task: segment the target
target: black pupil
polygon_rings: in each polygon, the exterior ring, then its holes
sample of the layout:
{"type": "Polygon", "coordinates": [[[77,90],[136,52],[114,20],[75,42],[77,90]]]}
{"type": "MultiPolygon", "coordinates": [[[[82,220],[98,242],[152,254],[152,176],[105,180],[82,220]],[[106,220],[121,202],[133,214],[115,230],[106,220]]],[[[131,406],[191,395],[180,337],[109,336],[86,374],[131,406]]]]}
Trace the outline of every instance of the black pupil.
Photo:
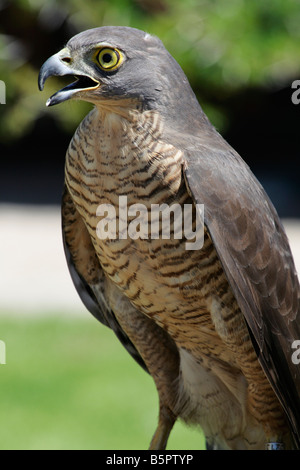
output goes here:
{"type": "Polygon", "coordinates": [[[112,60],[112,55],[109,53],[105,53],[102,58],[103,62],[106,63],[110,63],[112,60]]]}

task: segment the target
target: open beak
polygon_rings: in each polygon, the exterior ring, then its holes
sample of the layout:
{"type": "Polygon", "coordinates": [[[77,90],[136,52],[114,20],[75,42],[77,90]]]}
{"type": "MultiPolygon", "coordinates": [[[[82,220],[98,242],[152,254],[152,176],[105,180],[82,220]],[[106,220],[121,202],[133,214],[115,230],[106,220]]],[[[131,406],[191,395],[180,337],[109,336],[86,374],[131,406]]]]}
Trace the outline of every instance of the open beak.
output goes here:
{"type": "Polygon", "coordinates": [[[52,76],[64,76],[69,75],[75,77],[76,81],[63,88],[51,96],[46,102],[46,106],[50,106],[55,105],[70,99],[79,92],[83,91],[97,89],[100,85],[100,83],[88,75],[83,75],[81,71],[77,70],[67,63],[62,54],[62,51],[50,57],[43,65],[40,70],[38,81],[39,88],[42,92],[46,79],[52,76]]]}

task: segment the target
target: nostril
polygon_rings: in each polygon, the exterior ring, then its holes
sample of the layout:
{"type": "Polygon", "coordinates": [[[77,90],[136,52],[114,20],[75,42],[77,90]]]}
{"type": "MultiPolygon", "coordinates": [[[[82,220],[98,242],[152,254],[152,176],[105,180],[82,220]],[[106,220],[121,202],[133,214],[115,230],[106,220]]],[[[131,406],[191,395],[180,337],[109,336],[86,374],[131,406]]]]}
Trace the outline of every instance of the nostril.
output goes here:
{"type": "Polygon", "coordinates": [[[62,57],[61,60],[64,61],[64,62],[69,64],[70,62],[71,64],[72,59],[69,57],[62,57]]]}

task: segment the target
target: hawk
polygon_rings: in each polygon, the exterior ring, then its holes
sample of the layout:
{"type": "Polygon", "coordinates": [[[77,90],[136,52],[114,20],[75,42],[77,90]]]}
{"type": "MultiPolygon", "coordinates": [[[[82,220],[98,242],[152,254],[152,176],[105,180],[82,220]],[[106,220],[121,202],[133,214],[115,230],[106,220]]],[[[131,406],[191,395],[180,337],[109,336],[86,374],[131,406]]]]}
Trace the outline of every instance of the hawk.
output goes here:
{"type": "Polygon", "coordinates": [[[64,192],[62,202],[62,228],[66,257],[72,279],[85,306],[101,322],[112,329],[132,357],[153,377],[159,397],[158,424],[149,449],[165,449],[170,432],[177,418],[202,427],[209,448],[234,449],[287,449],[300,447],[300,367],[293,359],[294,346],[300,338],[299,284],[287,237],[275,209],[262,187],[243,160],[215,129],[202,110],[183,71],[158,38],[133,28],[109,26],[87,30],[71,38],[63,49],[49,58],[41,68],[39,78],[40,91],[49,76],[72,76],[77,79],[50,97],[46,105],[51,106],[71,99],[87,101],[95,105],[76,130],[66,154],[64,192]],[[188,233],[176,238],[177,216],[170,217],[170,237],[162,237],[162,217],[156,236],[125,236],[120,226],[128,230],[133,218],[125,218],[118,202],[126,196],[127,205],[146,208],[146,226],[150,224],[150,212],[153,207],[191,207],[192,228],[195,228],[200,205],[204,207],[203,241],[201,249],[187,249],[188,233]],[[99,236],[99,208],[114,208],[116,236],[99,236]]]}

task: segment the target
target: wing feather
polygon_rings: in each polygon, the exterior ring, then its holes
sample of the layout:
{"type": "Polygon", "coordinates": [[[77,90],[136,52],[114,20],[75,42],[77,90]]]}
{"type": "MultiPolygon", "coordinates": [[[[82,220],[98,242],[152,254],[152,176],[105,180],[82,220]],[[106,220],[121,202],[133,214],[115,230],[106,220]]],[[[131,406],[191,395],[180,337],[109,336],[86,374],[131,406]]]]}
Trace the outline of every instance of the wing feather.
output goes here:
{"type": "Polygon", "coordinates": [[[300,446],[300,366],[292,362],[292,342],[300,338],[300,293],[299,284],[287,237],[274,207],[260,184],[240,156],[224,140],[219,147],[199,144],[196,150],[185,151],[184,171],[187,187],[196,204],[204,204],[205,223],[211,236],[229,282],[247,323],[254,346],[261,364],[287,415],[294,435],[296,445],[300,446]]]}

